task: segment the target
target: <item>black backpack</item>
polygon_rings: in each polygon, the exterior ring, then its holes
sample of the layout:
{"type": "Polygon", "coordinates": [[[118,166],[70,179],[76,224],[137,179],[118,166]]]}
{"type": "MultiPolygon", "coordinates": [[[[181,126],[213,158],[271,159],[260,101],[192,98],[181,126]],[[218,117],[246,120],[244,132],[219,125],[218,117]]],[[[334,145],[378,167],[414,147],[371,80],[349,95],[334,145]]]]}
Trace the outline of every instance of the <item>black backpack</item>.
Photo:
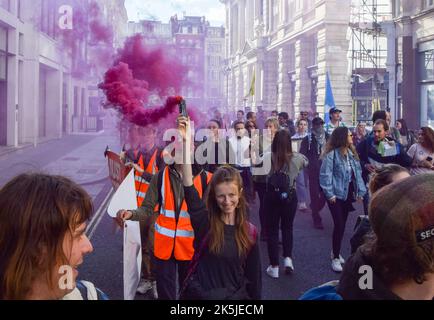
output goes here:
{"type": "Polygon", "coordinates": [[[271,174],[267,177],[266,190],[268,195],[272,197],[273,201],[283,202],[282,203],[291,201],[295,191],[294,185],[291,186],[290,176],[286,172],[289,165],[285,164],[282,169],[271,174]]]}

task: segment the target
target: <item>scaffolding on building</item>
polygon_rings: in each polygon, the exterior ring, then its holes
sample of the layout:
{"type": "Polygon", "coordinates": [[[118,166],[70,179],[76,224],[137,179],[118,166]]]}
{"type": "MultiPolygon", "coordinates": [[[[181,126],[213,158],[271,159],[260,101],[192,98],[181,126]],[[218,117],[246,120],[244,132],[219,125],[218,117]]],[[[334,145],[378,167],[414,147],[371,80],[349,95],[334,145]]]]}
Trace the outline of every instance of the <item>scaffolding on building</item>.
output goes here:
{"type": "Polygon", "coordinates": [[[350,48],[350,54],[352,78],[353,122],[354,124],[360,121],[369,121],[374,111],[387,108],[387,85],[388,77],[386,71],[387,49],[387,38],[381,27],[381,22],[388,21],[392,18],[390,4],[390,0],[351,0],[350,33],[351,33],[350,48]]]}

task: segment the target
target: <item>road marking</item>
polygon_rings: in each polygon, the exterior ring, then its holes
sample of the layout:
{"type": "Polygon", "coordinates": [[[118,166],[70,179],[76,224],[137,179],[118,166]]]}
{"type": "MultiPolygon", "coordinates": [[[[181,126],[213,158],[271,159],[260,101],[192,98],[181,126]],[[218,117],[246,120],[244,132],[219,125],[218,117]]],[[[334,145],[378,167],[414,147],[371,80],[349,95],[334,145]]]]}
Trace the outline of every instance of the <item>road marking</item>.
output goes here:
{"type": "Polygon", "coordinates": [[[109,204],[109,200],[110,200],[114,192],[113,188],[112,187],[103,201],[92,219],[88,225],[86,229],[86,235],[87,233],[89,239],[93,238],[92,237],[103,217],[109,204]]]}

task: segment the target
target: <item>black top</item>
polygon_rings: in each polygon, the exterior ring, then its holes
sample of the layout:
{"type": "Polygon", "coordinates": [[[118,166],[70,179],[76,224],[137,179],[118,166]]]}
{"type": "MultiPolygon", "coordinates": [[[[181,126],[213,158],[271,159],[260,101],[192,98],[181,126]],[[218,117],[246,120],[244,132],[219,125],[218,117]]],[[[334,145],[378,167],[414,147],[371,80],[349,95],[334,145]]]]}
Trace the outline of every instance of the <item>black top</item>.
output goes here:
{"type": "MultiPolygon", "coordinates": [[[[261,268],[259,248],[257,241],[253,246],[245,258],[239,257],[235,237],[235,226],[225,225],[224,234],[224,245],[220,254],[216,255],[209,252],[207,247],[204,249],[200,258],[194,277],[200,285],[201,297],[195,298],[224,300],[225,299],[243,299],[248,298],[256,300],[261,299],[262,282],[261,275],[261,268]],[[247,291],[247,296],[242,294],[247,291]]],[[[184,187],[185,198],[190,216],[192,225],[195,233],[194,248],[198,250],[209,229],[208,212],[203,202],[194,187],[184,187]]]]}
{"type": "Polygon", "coordinates": [[[366,168],[365,165],[370,163],[369,159],[371,158],[377,162],[384,164],[388,164],[392,163],[400,165],[404,167],[410,167],[412,163],[412,157],[408,156],[405,150],[400,143],[388,137],[389,141],[393,140],[396,144],[399,153],[394,156],[390,156],[382,157],[377,151],[375,143],[373,134],[370,134],[368,137],[356,146],[357,151],[360,159],[360,163],[362,167],[362,175],[363,179],[367,182],[369,181],[369,172],[366,168]]]}

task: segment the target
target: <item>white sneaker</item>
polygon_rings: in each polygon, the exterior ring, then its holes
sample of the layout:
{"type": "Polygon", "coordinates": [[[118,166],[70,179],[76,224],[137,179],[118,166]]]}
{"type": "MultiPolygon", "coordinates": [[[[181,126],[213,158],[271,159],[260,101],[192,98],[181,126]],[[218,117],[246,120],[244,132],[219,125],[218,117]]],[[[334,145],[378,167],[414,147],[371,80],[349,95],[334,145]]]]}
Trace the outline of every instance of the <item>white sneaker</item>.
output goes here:
{"type": "Polygon", "coordinates": [[[272,267],[271,265],[267,268],[266,272],[269,276],[276,279],[279,278],[279,267],[272,267]]]}
{"type": "MultiPolygon", "coordinates": [[[[341,264],[345,264],[345,260],[340,254],[339,256],[339,260],[341,264]]],[[[333,260],[334,259],[334,255],[332,251],[331,253],[331,259],[333,260]]]]}
{"type": "Polygon", "coordinates": [[[333,271],[338,272],[342,272],[343,270],[341,263],[339,259],[333,259],[331,265],[331,266],[333,270],[333,271]]]}
{"type": "Polygon", "coordinates": [[[146,294],[151,288],[152,290],[152,282],[149,280],[145,279],[141,279],[139,283],[138,287],[136,291],[141,294],[146,294]]]}
{"type": "Polygon", "coordinates": [[[299,210],[304,211],[308,209],[308,208],[305,202],[300,202],[299,205],[299,210]]]}
{"type": "Polygon", "coordinates": [[[284,261],[285,272],[286,274],[290,274],[294,272],[294,268],[292,259],[288,257],[285,257],[283,263],[284,261]]]}
{"type": "Polygon", "coordinates": [[[157,300],[158,298],[157,284],[156,281],[153,281],[152,284],[152,294],[154,299],[157,300]]]}

